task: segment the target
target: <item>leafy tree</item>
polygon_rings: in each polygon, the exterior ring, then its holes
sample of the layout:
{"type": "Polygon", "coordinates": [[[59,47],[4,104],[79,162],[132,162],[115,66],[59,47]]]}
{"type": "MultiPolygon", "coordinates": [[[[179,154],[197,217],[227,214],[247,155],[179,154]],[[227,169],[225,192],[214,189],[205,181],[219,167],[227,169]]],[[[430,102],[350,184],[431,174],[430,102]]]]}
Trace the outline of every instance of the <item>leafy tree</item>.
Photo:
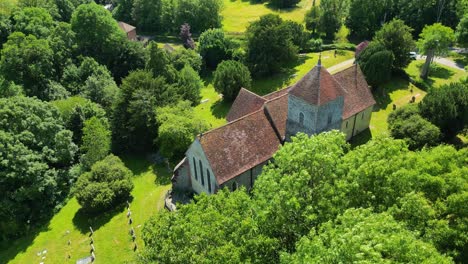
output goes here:
{"type": "Polygon", "coordinates": [[[51,31],[50,35],[48,36],[48,40],[50,47],[53,51],[54,61],[54,67],[55,75],[62,77],[64,70],[71,62],[75,57],[77,48],[76,41],[76,37],[75,33],[71,29],[71,25],[60,21],[51,31]]]}
{"type": "Polygon", "coordinates": [[[187,101],[179,101],[176,106],[168,106],[156,109],[156,115],[160,125],[158,131],[158,140],[161,153],[164,157],[173,160],[182,157],[187,149],[193,141],[196,135],[208,129],[206,122],[196,116],[191,106],[191,102],[187,101]]]}
{"type": "Polygon", "coordinates": [[[63,100],[53,101],[52,104],[57,107],[64,121],[65,127],[69,130],[73,132],[73,141],[76,145],[81,146],[82,144],[82,139],[84,123],[91,118],[94,117],[98,118],[101,124],[108,127],[108,119],[104,110],[100,105],[94,103],[89,100],[78,96],[74,96],[63,100]]]}
{"type": "Polygon", "coordinates": [[[446,139],[448,139],[454,136],[468,125],[468,80],[466,79],[457,83],[453,83],[429,90],[427,95],[423,99],[419,106],[421,114],[424,117],[440,128],[446,139]]]}
{"type": "Polygon", "coordinates": [[[284,26],[283,21],[278,15],[269,14],[261,17],[260,20],[251,23],[246,32],[247,38],[247,51],[246,60],[252,73],[256,76],[263,76],[277,73],[282,67],[296,59],[297,47],[293,44],[292,39],[291,32],[284,26]]]}
{"type": "Polygon", "coordinates": [[[21,86],[17,85],[13,82],[5,80],[1,75],[0,77],[0,98],[17,96],[22,95],[23,91],[21,86]]]}
{"type": "Polygon", "coordinates": [[[195,51],[191,49],[177,49],[170,54],[170,58],[171,62],[175,69],[179,71],[183,69],[187,64],[197,72],[200,72],[202,67],[203,62],[202,59],[201,55],[195,51]]]}
{"type": "MultiPolygon", "coordinates": [[[[118,21],[122,21],[128,23],[133,23],[134,21],[132,17],[132,12],[134,4],[134,0],[118,0],[117,2],[117,6],[112,10],[112,14],[114,18],[118,21]]],[[[138,3],[141,4],[141,2],[138,3]]]]}
{"type": "Polygon", "coordinates": [[[161,17],[163,1],[161,0],[134,0],[133,2],[132,17],[135,22],[137,27],[143,31],[164,32],[164,29],[162,24],[161,17]]]}
{"type": "Polygon", "coordinates": [[[56,2],[56,0],[20,0],[18,1],[18,5],[20,9],[31,8],[40,8],[48,12],[53,19],[55,20],[59,20],[60,16],[58,8],[56,2]]]}
{"type": "Polygon", "coordinates": [[[165,106],[175,102],[180,98],[175,87],[167,84],[163,77],[154,78],[151,72],[139,70],[131,73],[124,79],[120,88],[121,92],[117,100],[112,122],[113,142],[114,148],[119,151],[127,150],[132,151],[138,151],[147,150],[151,148],[157,136],[157,122],[154,112],[155,108],[165,106]]]}
{"type": "Polygon", "coordinates": [[[36,99],[25,97],[0,98],[0,144],[1,148],[0,155],[0,190],[2,194],[0,200],[1,210],[0,239],[5,240],[17,235],[24,234],[29,226],[38,226],[41,220],[47,219],[56,205],[68,194],[69,185],[68,180],[68,167],[72,164],[77,148],[72,141],[72,133],[64,128],[62,120],[57,110],[49,104],[36,99]]]}
{"type": "Polygon", "coordinates": [[[300,2],[300,0],[270,0],[271,4],[275,6],[275,7],[282,8],[289,8],[294,6],[300,2]]]}
{"type": "Polygon", "coordinates": [[[165,77],[167,81],[171,83],[176,81],[177,72],[173,66],[170,61],[170,56],[167,51],[161,48],[158,48],[158,44],[155,42],[151,42],[148,48],[149,50],[149,59],[147,63],[146,68],[151,71],[154,76],[160,76],[165,77]]]}
{"type": "Polygon", "coordinates": [[[388,50],[381,44],[377,42],[371,42],[359,55],[357,60],[366,78],[367,82],[371,85],[375,87],[380,85],[390,80],[391,76],[392,65],[394,60],[394,57],[392,52],[388,50]]]}
{"type": "Polygon", "coordinates": [[[88,77],[85,82],[81,89],[81,95],[85,98],[87,98],[94,102],[99,104],[110,114],[112,110],[112,107],[119,94],[119,90],[116,84],[112,78],[109,72],[107,70],[102,72],[104,74],[98,75],[94,74],[88,77]]]}
{"type": "Polygon", "coordinates": [[[102,160],[97,162],[91,167],[91,171],[82,174],[78,179],[75,185],[75,194],[78,202],[82,207],[83,210],[88,213],[97,213],[109,210],[122,203],[130,197],[130,193],[134,186],[131,179],[132,173],[117,156],[110,155],[102,160]]]}
{"type": "Polygon", "coordinates": [[[46,100],[53,99],[49,97],[48,88],[49,80],[53,80],[54,73],[53,64],[53,51],[46,40],[42,39],[38,39],[32,35],[25,36],[22,32],[15,32],[9,36],[8,40],[4,45],[1,51],[0,68],[0,72],[7,81],[12,81],[16,84],[23,86],[25,95],[30,96],[36,96],[41,99],[46,100]]]}
{"type": "Polygon", "coordinates": [[[13,28],[12,22],[8,16],[1,13],[0,14],[0,51],[4,42],[5,43],[7,41],[8,37],[12,32],[13,28]]]}
{"type": "Polygon", "coordinates": [[[328,222],[321,226],[317,233],[313,229],[310,235],[301,239],[297,246],[297,251],[293,254],[284,254],[281,259],[283,263],[353,263],[357,262],[370,263],[383,263],[387,262],[404,263],[452,263],[451,259],[439,253],[434,246],[417,238],[414,234],[409,231],[401,224],[397,222],[387,213],[373,214],[371,210],[355,209],[350,209],[333,221],[328,222]]]}
{"type": "Polygon", "coordinates": [[[448,51],[449,46],[455,39],[454,32],[451,28],[444,26],[439,23],[437,23],[430,26],[425,26],[423,30],[417,43],[419,49],[421,53],[427,55],[425,63],[421,71],[421,78],[427,79],[429,74],[429,68],[433,58],[435,56],[445,55],[448,51]]]}
{"type": "Polygon", "coordinates": [[[402,69],[406,67],[410,62],[409,52],[414,48],[415,44],[411,34],[412,30],[411,28],[405,25],[403,21],[398,19],[395,19],[383,25],[381,29],[375,34],[374,41],[375,41],[381,44],[388,50],[392,52],[394,56],[393,69],[402,69]]]}
{"type": "Polygon", "coordinates": [[[90,169],[92,165],[98,161],[103,159],[109,154],[111,145],[111,134],[108,127],[108,124],[97,118],[94,116],[84,122],[82,142],[83,142],[80,148],[81,152],[83,153],[80,159],[82,166],[86,169],[90,169]]]}
{"type": "Polygon", "coordinates": [[[304,20],[305,20],[305,26],[307,30],[311,30],[313,34],[315,34],[317,29],[320,27],[320,21],[321,13],[320,6],[317,6],[314,4],[311,9],[306,12],[304,20]]]}
{"type": "Polygon", "coordinates": [[[457,27],[456,32],[456,37],[457,43],[463,47],[468,47],[468,14],[461,19],[461,20],[457,27]]]}
{"type": "Polygon", "coordinates": [[[176,25],[181,25],[187,22],[191,27],[192,32],[199,34],[209,29],[217,28],[221,28],[222,24],[222,18],[220,14],[221,13],[222,1],[220,0],[178,0],[175,9],[175,17],[176,25]]]}
{"type": "Polygon", "coordinates": [[[118,48],[116,51],[117,53],[112,61],[106,64],[109,70],[111,71],[115,81],[120,83],[122,79],[128,75],[132,71],[139,69],[144,69],[148,58],[147,50],[143,46],[141,42],[130,41],[126,39],[122,39],[120,43],[115,43],[118,48]]]}
{"type": "Polygon", "coordinates": [[[180,29],[180,37],[182,41],[183,45],[186,49],[195,49],[195,43],[191,36],[193,35],[190,32],[190,25],[186,23],[183,23],[180,29]]]}
{"type": "Polygon", "coordinates": [[[57,7],[59,16],[61,21],[69,23],[71,19],[72,13],[74,12],[75,8],[74,4],[69,0],[55,0],[55,3],[57,7]]]}
{"type": "Polygon", "coordinates": [[[186,66],[179,72],[178,77],[177,85],[179,90],[178,93],[182,99],[190,101],[192,105],[198,105],[201,99],[200,92],[204,85],[204,84],[197,72],[188,65],[184,65],[186,66]]]}
{"type": "Polygon", "coordinates": [[[49,34],[53,26],[53,20],[49,13],[45,9],[41,8],[31,7],[27,7],[22,9],[18,9],[13,15],[14,26],[14,30],[17,31],[22,32],[27,35],[31,34],[39,38],[46,38],[49,34]]]}
{"type": "Polygon", "coordinates": [[[399,139],[404,139],[407,143],[410,149],[419,149],[425,146],[434,146],[439,143],[441,136],[439,128],[420,116],[416,105],[410,105],[398,109],[390,114],[387,120],[392,137],[399,139]]]}
{"type": "Polygon", "coordinates": [[[300,50],[305,49],[307,42],[309,38],[309,34],[305,31],[303,25],[300,24],[296,22],[289,20],[288,20],[284,22],[284,26],[289,30],[290,34],[292,37],[291,39],[294,45],[298,47],[300,50]]]}
{"type": "Polygon", "coordinates": [[[236,61],[228,60],[220,63],[214,73],[213,85],[218,93],[222,93],[224,98],[229,101],[231,101],[235,99],[241,88],[249,89],[251,86],[251,77],[248,68],[241,63],[236,61]]]}
{"type": "Polygon", "coordinates": [[[386,17],[390,16],[390,12],[392,1],[366,0],[353,0],[350,4],[349,14],[346,21],[346,25],[350,30],[352,34],[361,39],[371,39],[376,31],[380,28],[382,23],[385,22],[386,17]]]}
{"type": "Polygon", "coordinates": [[[231,44],[229,39],[225,37],[225,35],[222,29],[209,29],[201,34],[199,40],[199,51],[205,64],[209,68],[215,68],[221,61],[229,59],[231,57],[231,53],[230,48],[231,44]]]}
{"type": "Polygon", "coordinates": [[[349,9],[350,1],[348,0],[320,0],[320,6],[321,14],[320,21],[321,31],[325,33],[327,39],[333,40],[336,34],[342,26],[344,18],[346,17],[349,9]]]}
{"type": "Polygon", "coordinates": [[[142,237],[146,246],[138,261],[142,263],[256,263],[274,263],[277,258],[277,241],[262,235],[259,231],[259,227],[255,220],[256,216],[253,210],[246,210],[252,204],[248,194],[243,190],[231,193],[226,190],[221,190],[215,195],[209,196],[202,194],[196,198],[196,203],[192,203],[180,207],[176,214],[166,211],[156,214],[145,223],[142,233],[142,237]]]}

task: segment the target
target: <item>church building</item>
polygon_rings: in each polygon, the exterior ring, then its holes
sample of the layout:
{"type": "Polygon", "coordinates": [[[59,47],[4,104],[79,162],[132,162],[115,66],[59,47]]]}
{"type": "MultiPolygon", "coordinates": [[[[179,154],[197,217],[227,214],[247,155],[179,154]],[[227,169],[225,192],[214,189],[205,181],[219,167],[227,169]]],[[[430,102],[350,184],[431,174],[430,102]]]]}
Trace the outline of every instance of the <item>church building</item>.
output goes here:
{"type": "Polygon", "coordinates": [[[242,88],[235,100],[226,118],[229,123],[199,135],[190,146],[185,154],[185,158],[176,166],[172,180],[174,190],[188,190],[198,193],[204,192],[211,194],[224,187],[234,190],[242,186],[250,189],[261,172],[264,165],[268,163],[279,147],[297,133],[302,132],[311,135],[335,129],[343,132],[348,140],[369,127],[372,112],[375,101],[362,72],[357,64],[344,70],[332,75],[322,66],[319,59],[318,64],[301,79],[296,84],[275,92],[261,96],[242,88]]]}

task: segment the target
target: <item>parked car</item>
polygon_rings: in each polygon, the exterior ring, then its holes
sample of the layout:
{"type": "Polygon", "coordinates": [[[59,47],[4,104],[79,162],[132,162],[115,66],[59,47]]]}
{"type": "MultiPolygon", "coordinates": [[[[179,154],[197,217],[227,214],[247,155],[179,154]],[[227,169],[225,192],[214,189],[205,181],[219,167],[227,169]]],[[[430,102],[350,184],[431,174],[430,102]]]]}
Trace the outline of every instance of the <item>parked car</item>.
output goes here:
{"type": "Polygon", "coordinates": [[[415,52],[409,52],[409,55],[412,60],[416,60],[417,58],[417,53],[415,52]]]}

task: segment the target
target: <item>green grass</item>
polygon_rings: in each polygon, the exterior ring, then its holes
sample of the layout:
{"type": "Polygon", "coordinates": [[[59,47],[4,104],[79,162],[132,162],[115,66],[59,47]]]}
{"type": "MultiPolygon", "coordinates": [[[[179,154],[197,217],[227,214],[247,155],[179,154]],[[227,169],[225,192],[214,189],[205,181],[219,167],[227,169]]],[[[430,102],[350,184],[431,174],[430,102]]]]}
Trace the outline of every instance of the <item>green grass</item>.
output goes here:
{"type": "Polygon", "coordinates": [[[425,83],[428,87],[435,87],[457,81],[462,78],[468,76],[468,73],[464,71],[445,66],[434,62],[431,64],[431,68],[429,72],[429,77],[427,81],[422,81],[420,77],[421,68],[425,61],[416,60],[418,61],[412,61],[406,69],[406,71],[410,77],[417,81],[421,81],[425,83]]]}
{"type": "MultiPolygon", "coordinates": [[[[223,17],[223,29],[228,32],[244,32],[250,23],[259,19],[260,16],[271,13],[278,14],[284,19],[292,20],[301,23],[303,23],[305,12],[312,7],[312,0],[302,0],[296,7],[287,9],[277,9],[266,3],[252,3],[247,0],[224,0],[224,5],[221,13],[223,17]]],[[[320,1],[316,1],[317,6],[320,1]]]]}
{"type": "MultiPolygon", "coordinates": [[[[80,207],[75,198],[71,198],[66,204],[50,221],[44,228],[34,235],[27,236],[11,242],[9,247],[0,251],[0,263],[41,263],[41,257],[37,256],[38,251],[47,250],[45,263],[73,263],[78,259],[90,255],[89,234],[89,225],[94,227],[94,243],[96,251],[96,263],[114,263],[133,262],[135,255],[131,238],[128,233],[129,227],[126,216],[126,209],[122,207],[94,219],[89,219],[79,211],[80,207]],[[67,260],[70,253],[71,259],[67,260]],[[68,246],[68,240],[72,242],[68,246]]],[[[135,187],[132,193],[133,199],[131,205],[133,224],[137,237],[137,243],[140,249],[143,245],[140,235],[143,222],[163,208],[164,195],[169,188],[169,174],[165,168],[156,168],[150,165],[146,160],[138,158],[126,158],[124,160],[128,167],[134,171],[135,175],[133,180],[135,187]]]]}
{"type": "Polygon", "coordinates": [[[17,4],[17,0],[0,0],[0,14],[4,14],[9,15],[14,8],[17,4]]]}

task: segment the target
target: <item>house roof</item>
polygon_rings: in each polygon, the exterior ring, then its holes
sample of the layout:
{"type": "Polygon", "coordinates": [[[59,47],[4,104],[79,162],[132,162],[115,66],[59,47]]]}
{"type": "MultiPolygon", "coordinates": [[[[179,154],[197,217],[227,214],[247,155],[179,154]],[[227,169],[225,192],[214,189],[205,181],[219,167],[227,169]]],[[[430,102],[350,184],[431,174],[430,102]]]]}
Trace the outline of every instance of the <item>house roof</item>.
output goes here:
{"type": "Polygon", "coordinates": [[[254,93],[243,88],[241,88],[226,118],[228,122],[235,120],[247,114],[251,113],[260,109],[264,104],[267,100],[255,94],[254,93]]]}
{"type": "Polygon", "coordinates": [[[215,176],[217,181],[220,185],[246,171],[270,159],[278,149],[281,143],[265,113],[263,106],[262,108],[252,113],[242,117],[221,127],[217,128],[199,136],[198,138],[215,176]]]}
{"type": "Polygon", "coordinates": [[[134,30],[135,29],[136,29],[135,27],[124,22],[119,21],[118,24],[121,29],[126,33],[128,33],[134,30]]]}
{"type": "Polygon", "coordinates": [[[343,90],[340,85],[327,70],[323,67],[319,63],[301,79],[289,89],[289,94],[291,94],[306,101],[307,102],[314,105],[322,105],[337,98],[338,97],[343,95],[343,90]]]}
{"type": "Polygon", "coordinates": [[[376,102],[370,90],[363,74],[359,66],[356,63],[355,65],[346,69],[335,74],[334,77],[342,86],[345,92],[344,101],[344,107],[342,117],[343,119],[347,119],[352,116],[362,111],[371,106],[375,105],[376,102]]]}

